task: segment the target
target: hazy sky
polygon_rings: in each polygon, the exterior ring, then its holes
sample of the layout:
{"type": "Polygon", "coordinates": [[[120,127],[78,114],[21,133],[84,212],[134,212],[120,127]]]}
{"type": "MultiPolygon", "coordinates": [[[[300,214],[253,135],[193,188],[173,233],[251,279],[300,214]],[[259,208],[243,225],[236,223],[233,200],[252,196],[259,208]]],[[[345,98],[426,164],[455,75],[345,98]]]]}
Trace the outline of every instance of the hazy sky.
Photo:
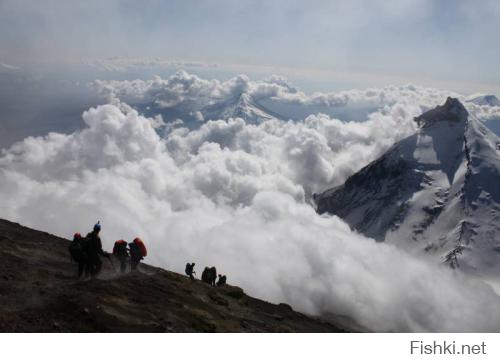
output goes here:
{"type": "Polygon", "coordinates": [[[17,65],[36,60],[50,63],[64,61],[78,62],[83,59],[117,56],[130,57],[160,57],[164,59],[203,61],[219,63],[277,67],[324,72],[335,72],[390,79],[393,77],[411,82],[430,80],[437,82],[456,82],[477,91],[483,84],[485,91],[497,89],[500,82],[499,62],[500,56],[500,2],[493,0],[476,1],[458,0],[399,0],[395,1],[341,0],[300,1],[296,0],[163,0],[137,1],[127,0],[89,1],[27,0],[0,0],[0,62],[17,65]]]}

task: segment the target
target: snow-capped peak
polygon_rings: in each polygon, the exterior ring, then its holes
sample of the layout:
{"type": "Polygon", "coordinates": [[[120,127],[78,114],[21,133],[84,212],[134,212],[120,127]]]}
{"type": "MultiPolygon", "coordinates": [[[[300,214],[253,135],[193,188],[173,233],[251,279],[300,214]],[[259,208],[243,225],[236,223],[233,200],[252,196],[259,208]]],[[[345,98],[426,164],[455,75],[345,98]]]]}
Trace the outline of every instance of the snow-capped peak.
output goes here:
{"type": "Polygon", "coordinates": [[[500,100],[494,95],[483,95],[481,96],[475,97],[471,99],[467,100],[467,102],[473,103],[480,106],[492,106],[492,107],[496,106],[500,106],[500,100]]]}
{"type": "Polygon", "coordinates": [[[351,227],[368,236],[413,250],[424,251],[433,256],[439,256],[443,261],[470,271],[478,271],[482,273],[500,273],[500,189],[497,184],[500,179],[500,154],[498,150],[500,139],[474,118],[469,116],[463,105],[456,99],[448,98],[445,104],[414,118],[421,126],[416,133],[398,142],[382,156],[350,177],[344,184],[315,196],[318,212],[335,214],[344,219],[351,227]]]}
{"type": "Polygon", "coordinates": [[[241,94],[232,98],[207,106],[201,110],[206,119],[216,119],[241,118],[250,123],[257,123],[264,120],[273,118],[274,116],[263,107],[256,102],[251,95],[243,91],[241,94]]]}

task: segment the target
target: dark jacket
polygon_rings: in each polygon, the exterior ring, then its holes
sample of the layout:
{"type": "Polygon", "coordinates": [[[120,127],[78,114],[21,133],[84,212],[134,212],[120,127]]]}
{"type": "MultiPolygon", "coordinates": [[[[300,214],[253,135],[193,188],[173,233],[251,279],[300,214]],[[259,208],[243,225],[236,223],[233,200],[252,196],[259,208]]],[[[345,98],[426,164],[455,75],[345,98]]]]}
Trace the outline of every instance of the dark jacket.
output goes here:
{"type": "Polygon", "coordinates": [[[87,243],[86,247],[87,253],[87,254],[91,260],[92,259],[98,258],[99,255],[103,256],[107,256],[106,255],[102,248],[102,243],[100,238],[98,234],[94,231],[91,232],[86,235],[87,243]]]}

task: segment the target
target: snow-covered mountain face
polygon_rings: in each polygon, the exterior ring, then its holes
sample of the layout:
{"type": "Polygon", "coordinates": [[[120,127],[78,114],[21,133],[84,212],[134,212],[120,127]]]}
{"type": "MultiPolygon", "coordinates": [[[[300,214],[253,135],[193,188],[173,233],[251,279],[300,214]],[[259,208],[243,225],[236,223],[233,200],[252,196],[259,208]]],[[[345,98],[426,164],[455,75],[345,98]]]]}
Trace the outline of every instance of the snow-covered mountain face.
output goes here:
{"type": "Polygon", "coordinates": [[[479,96],[471,99],[467,101],[475,104],[481,106],[500,106],[500,100],[494,95],[482,95],[484,96],[479,96]]]}
{"type": "Polygon", "coordinates": [[[494,132],[497,136],[500,135],[500,100],[494,95],[484,95],[476,97],[467,100],[467,104],[468,110],[487,126],[490,130],[494,132]]]}
{"type": "Polygon", "coordinates": [[[201,111],[205,119],[211,120],[235,118],[241,118],[246,121],[252,123],[256,123],[274,118],[282,118],[282,116],[274,114],[255,101],[253,97],[247,93],[243,93],[237,96],[221,102],[208,105],[204,107],[201,111]]]}
{"type": "Polygon", "coordinates": [[[421,251],[440,258],[454,267],[487,275],[500,271],[500,189],[498,185],[500,178],[500,139],[469,114],[462,104],[456,99],[448,98],[446,103],[415,118],[419,128],[417,132],[397,143],[382,156],[352,176],[342,185],[315,196],[318,212],[335,214],[344,219],[351,227],[368,236],[378,240],[393,243],[405,248],[421,251]]]}
{"type": "Polygon", "coordinates": [[[163,119],[172,122],[172,120],[182,120],[184,125],[193,128],[199,127],[204,121],[234,118],[240,118],[249,123],[256,124],[273,118],[284,119],[285,117],[269,110],[256,101],[253,96],[244,92],[239,94],[228,97],[208,101],[200,105],[196,105],[189,101],[178,104],[172,106],[158,105],[154,103],[147,103],[135,105],[144,115],[152,117],[156,115],[162,115],[163,119]]]}

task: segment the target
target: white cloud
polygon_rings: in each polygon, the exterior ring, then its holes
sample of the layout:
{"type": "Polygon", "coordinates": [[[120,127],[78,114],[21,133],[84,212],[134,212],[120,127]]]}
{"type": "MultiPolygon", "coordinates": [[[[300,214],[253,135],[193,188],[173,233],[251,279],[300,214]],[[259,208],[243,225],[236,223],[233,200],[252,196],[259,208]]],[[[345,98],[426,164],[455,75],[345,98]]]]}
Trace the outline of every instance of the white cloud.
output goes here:
{"type": "Polygon", "coordinates": [[[175,60],[168,60],[160,58],[143,58],[139,57],[133,58],[115,56],[114,57],[99,59],[92,59],[84,61],[84,64],[89,66],[108,71],[113,71],[124,72],[133,69],[160,69],[167,68],[165,69],[188,68],[216,68],[220,66],[216,63],[211,63],[195,61],[175,60]]]}
{"type": "Polygon", "coordinates": [[[500,120],[500,106],[477,105],[469,102],[466,106],[470,113],[477,117],[480,121],[485,122],[496,120],[500,120]]]}
{"type": "MultiPolygon", "coordinates": [[[[304,201],[307,193],[339,181],[415,128],[410,118],[422,108],[403,101],[383,108],[364,123],[346,123],[321,115],[312,116],[301,122],[268,120],[258,125],[249,124],[240,119],[221,120],[204,123],[197,131],[184,128],[168,129],[165,138],[160,138],[154,128],[159,121],[144,117],[122,103],[100,106],[84,113],[85,129],[69,135],[52,133],[42,138],[29,138],[2,153],[0,160],[0,194],[2,217],[20,221],[31,226],[68,236],[79,230],[83,232],[99,218],[103,223],[103,237],[108,250],[115,239],[130,239],[137,235],[143,237],[150,249],[149,262],[181,272],[186,261],[197,261],[197,266],[214,265],[229,276],[229,281],[242,286],[251,294],[277,302],[286,301],[302,311],[314,314],[336,313],[351,316],[369,329],[381,331],[496,331],[500,322],[500,298],[485,284],[411,256],[390,245],[380,244],[351,232],[346,224],[335,217],[321,217],[304,201]]],[[[203,81],[183,76],[181,80],[174,80],[176,94],[166,96],[162,89],[160,100],[178,102],[194,101],[194,95],[216,92],[224,95],[228,90],[253,88],[244,76],[227,82],[203,81]]]]}
{"type": "Polygon", "coordinates": [[[20,67],[5,63],[0,62],[0,72],[3,69],[10,71],[16,70],[20,70],[21,69],[20,67]]]}
{"type": "MultiPolygon", "coordinates": [[[[283,77],[275,75],[262,81],[253,81],[243,74],[225,81],[204,79],[184,71],[179,71],[167,79],[156,76],[153,80],[95,81],[93,86],[108,99],[118,99],[131,104],[153,104],[160,108],[175,110],[181,115],[187,110],[199,118],[198,112],[202,112],[204,108],[211,107],[217,104],[226,105],[238,99],[243,93],[248,95],[256,102],[266,108],[285,119],[301,119],[311,114],[335,112],[336,109],[372,106],[372,110],[391,107],[398,103],[420,108],[426,110],[444,102],[448,96],[456,97],[464,102],[471,97],[448,91],[412,85],[394,86],[324,93],[319,91],[308,95],[293,85],[283,77]]],[[[482,122],[500,117],[499,107],[481,106],[467,103],[468,110],[482,122]]],[[[211,112],[209,120],[227,116],[221,106],[221,113],[211,112]]]]}
{"type": "Polygon", "coordinates": [[[247,124],[241,119],[210,121],[204,124],[198,129],[189,132],[185,129],[174,130],[166,138],[166,145],[169,152],[179,164],[185,161],[187,155],[197,154],[206,142],[215,143],[222,148],[235,152],[242,151],[251,156],[265,161],[267,170],[284,175],[305,190],[307,194],[322,191],[332,185],[340,184],[354,172],[376,158],[396,141],[414,131],[415,125],[412,119],[414,114],[419,112],[419,108],[405,108],[399,104],[374,114],[364,123],[351,122],[347,123],[321,115],[308,117],[304,122],[286,122],[278,120],[267,120],[258,125],[247,124]]]}

